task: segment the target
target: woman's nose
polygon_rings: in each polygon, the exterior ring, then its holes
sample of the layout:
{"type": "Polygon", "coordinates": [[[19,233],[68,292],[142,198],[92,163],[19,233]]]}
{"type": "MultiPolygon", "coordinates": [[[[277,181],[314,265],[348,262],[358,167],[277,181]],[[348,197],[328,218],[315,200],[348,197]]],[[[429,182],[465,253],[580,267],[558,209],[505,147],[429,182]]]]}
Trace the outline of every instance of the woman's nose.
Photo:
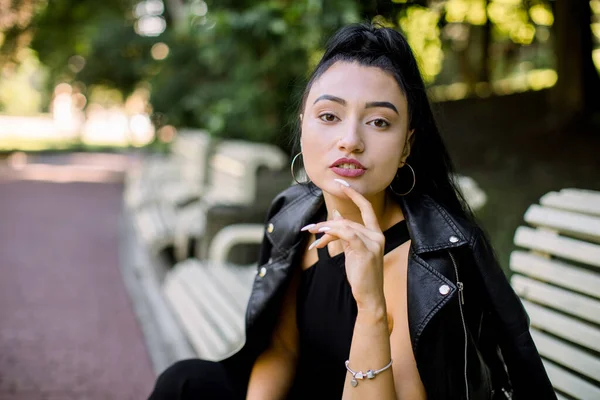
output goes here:
{"type": "Polygon", "coordinates": [[[354,152],[362,152],[364,149],[364,145],[359,128],[356,124],[349,124],[345,128],[343,133],[338,142],[338,148],[349,153],[354,152]]]}

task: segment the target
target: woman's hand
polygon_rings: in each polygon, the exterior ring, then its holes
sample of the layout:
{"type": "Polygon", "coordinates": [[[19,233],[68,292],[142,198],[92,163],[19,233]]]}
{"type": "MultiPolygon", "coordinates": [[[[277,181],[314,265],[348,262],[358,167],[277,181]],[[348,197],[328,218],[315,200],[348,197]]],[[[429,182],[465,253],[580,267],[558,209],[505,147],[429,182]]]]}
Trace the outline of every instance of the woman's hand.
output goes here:
{"type": "Polygon", "coordinates": [[[371,204],[365,197],[351,187],[341,184],[342,191],[356,204],[360,211],[364,225],[345,219],[336,210],[334,219],[303,228],[313,233],[321,232],[325,233],[320,239],[313,243],[309,249],[314,247],[323,248],[329,243],[337,240],[341,241],[345,255],[345,262],[346,274],[359,310],[366,309],[373,311],[380,311],[385,308],[385,301],[383,289],[383,257],[385,238],[382,232],[371,204]]]}

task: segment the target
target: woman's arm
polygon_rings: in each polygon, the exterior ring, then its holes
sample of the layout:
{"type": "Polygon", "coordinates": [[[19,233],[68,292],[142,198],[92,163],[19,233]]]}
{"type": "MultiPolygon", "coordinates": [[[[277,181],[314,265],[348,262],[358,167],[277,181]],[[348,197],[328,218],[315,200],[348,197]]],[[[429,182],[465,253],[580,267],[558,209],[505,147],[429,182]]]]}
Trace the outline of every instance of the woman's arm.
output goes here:
{"type": "MultiPolygon", "coordinates": [[[[386,297],[385,303],[390,305],[386,312],[370,313],[366,310],[360,310],[357,317],[350,353],[351,368],[355,371],[360,368],[364,372],[368,369],[378,369],[384,366],[391,358],[393,362],[392,367],[379,375],[372,381],[363,380],[355,387],[351,386],[352,375],[348,374],[345,384],[344,398],[388,398],[417,400],[426,399],[426,393],[418,371],[413,352],[409,331],[407,315],[406,282],[406,270],[400,267],[400,263],[394,263],[385,275],[386,297]],[[389,323],[388,317],[393,321],[393,325],[389,323]],[[391,384],[388,379],[392,380],[391,384]]],[[[408,247],[399,249],[398,259],[408,257],[408,247]]]]}
{"type": "Polygon", "coordinates": [[[284,297],[280,315],[270,345],[257,359],[251,372],[246,400],[284,399],[287,395],[294,380],[298,355],[298,334],[296,322],[296,297],[299,280],[299,270],[293,276],[289,286],[284,297]]]}
{"type": "MultiPolygon", "coordinates": [[[[372,309],[359,309],[355,325],[349,359],[349,366],[354,372],[361,371],[365,373],[370,369],[377,370],[387,365],[392,358],[385,301],[372,309]]],[[[353,375],[348,372],[344,385],[343,400],[368,398],[379,399],[396,399],[393,369],[393,363],[392,367],[380,373],[373,379],[357,379],[358,384],[354,387],[352,383],[353,375]]]]}

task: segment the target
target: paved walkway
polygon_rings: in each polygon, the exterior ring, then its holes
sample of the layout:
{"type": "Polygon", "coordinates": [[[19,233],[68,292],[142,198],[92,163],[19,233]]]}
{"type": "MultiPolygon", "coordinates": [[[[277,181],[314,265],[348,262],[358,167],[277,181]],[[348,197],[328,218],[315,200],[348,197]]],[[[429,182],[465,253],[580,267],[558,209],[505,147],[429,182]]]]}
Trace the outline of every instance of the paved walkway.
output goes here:
{"type": "Polygon", "coordinates": [[[142,333],[135,316],[119,270],[117,233],[118,217],[121,205],[121,185],[117,183],[56,183],[33,181],[0,181],[0,396],[1,400],[144,399],[152,387],[154,376],[142,333]]]}

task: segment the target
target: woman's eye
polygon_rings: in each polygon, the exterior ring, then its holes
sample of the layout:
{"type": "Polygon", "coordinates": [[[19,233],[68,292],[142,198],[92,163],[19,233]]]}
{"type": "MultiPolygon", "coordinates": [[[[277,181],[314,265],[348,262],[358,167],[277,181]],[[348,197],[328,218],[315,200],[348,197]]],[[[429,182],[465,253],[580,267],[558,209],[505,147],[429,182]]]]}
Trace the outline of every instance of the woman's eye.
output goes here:
{"type": "Polygon", "coordinates": [[[325,122],[334,122],[337,118],[336,116],[330,113],[326,113],[319,116],[320,119],[325,122]]]}
{"type": "Polygon", "coordinates": [[[385,128],[389,126],[389,124],[386,120],[382,119],[376,119],[368,123],[378,128],[385,128]]]}

